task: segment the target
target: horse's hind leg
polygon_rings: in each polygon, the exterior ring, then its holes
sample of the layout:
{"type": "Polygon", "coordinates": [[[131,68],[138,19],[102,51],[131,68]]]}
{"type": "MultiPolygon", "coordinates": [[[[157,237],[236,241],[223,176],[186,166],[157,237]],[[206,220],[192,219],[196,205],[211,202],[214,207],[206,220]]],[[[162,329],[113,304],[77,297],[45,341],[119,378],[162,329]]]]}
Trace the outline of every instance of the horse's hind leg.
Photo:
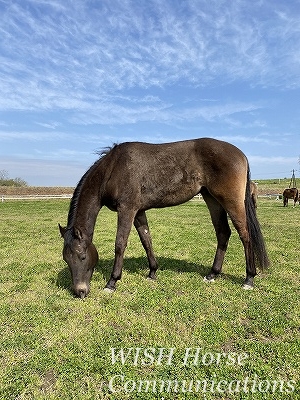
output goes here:
{"type": "Polygon", "coordinates": [[[250,242],[250,236],[249,231],[247,225],[246,213],[244,205],[239,208],[241,209],[230,210],[229,213],[232,222],[238,233],[243,245],[245,254],[246,266],[246,278],[242,288],[247,289],[253,289],[254,278],[256,275],[255,256],[252,248],[252,244],[250,242]]]}
{"type": "Polygon", "coordinates": [[[227,249],[228,243],[231,233],[230,227],[229,226],[226,212],[219,202],[207,191],[208,190],[204,188],[200,191],[208,207],[214,227],[217,239],[217,247],[212,267],[208,275],[203,280],[212,282],[221,272],[225,254],[227,249]]]}
{"type": "Polygon", "coordinates": [[[150,269],[149,273],[148,278],[152,279],[156,279],[156,272],[158,268],[157,262],[153,251],[152,242],[148,224],[146,214],[144,211],[139,211],[136,216],[134,220],[134,225],[139,235],[142,244],[146,252],[149,264],[149,269],[150,269]]]}

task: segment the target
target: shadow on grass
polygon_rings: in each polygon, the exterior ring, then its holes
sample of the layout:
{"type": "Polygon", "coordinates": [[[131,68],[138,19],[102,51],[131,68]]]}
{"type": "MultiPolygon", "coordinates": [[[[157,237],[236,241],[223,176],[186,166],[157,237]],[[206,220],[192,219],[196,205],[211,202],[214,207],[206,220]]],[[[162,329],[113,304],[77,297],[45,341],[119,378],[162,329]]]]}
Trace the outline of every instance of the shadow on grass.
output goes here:
{"type": "Polygon", "coordinates": [[[71,289],[71,275],[68,267],[65,267],[58,273],[56,281],[56,286],[60,288],[68,290],[70,294],[74,294],[73,293],[71,289]]]}
{"type": "MultiPolygon", "coordinates": [[[[201,264],[197,264],[177,259],[162,257],[158,257],[157,259],[159,267],[158,271],[173,271],[179,273],[198,273],[201,280],[209,272],[210,268],[209,266],[205,266],[201,264]]],[[[125,258],[124,261],[123,270],[133,274],[139,274],[145,277],[148,275],[149,270],[147,260],[145,257],[132,257],[130,258],[125,258]]],[[[104,281],[108,281],[112,271],[114,259],[104,259],[99,261],[94,271],[102,274],[104,281]]],[[[71,276],[68,266],[59,272],[56,281],[57,286],[66,289],[71,293],[71,276]]],[[[243,280],[243,277],[224,273],[221,274],[222,279],[228,280],[234,283],[242,284],[243,280]]]]}
{"type": "MultiPolygon", "coordinates": [[[[183,260],[162,257],[158,257],[157,259],[160,271],[168,270],[180,273],[182,272],[199,273],[200,276],[204,277],[208,272],[209,268],[202,265],[198,265],[194,263],[190,263],[183,260]]],[[[142,274],[146,277],[148,275],[149,269],[146,257],[132,257],[124,259],[123,270],[133,274],[142,274]]],[[[112,259],[103,259],[98,262],[94,272],[101,272],[104,280],[108,281],[112,271],[114,260],[112,259]]],[[[68,267],[64,267],[58,274],[56,283],[58,287],[68,289],[71,293],[71,275],[68,267]]]]}

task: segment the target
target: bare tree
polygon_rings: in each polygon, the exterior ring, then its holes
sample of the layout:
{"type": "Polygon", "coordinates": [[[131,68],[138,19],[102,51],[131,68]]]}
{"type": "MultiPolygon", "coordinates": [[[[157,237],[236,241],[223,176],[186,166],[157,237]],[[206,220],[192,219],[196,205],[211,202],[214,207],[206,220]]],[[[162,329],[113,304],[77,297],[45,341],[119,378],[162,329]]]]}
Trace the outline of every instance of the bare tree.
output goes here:
{"type": "Polygon", "coordinates": [[[7,170],[0,170],[0,180],[7,180],[9,179],[9,175],[7,170]]]}
{"type": "Polygon", "coordinates": [[[24,180],[18,177],[17,177],[13,179],[15,185],[18,186],[27,186],[27,182],[24,180]]]}

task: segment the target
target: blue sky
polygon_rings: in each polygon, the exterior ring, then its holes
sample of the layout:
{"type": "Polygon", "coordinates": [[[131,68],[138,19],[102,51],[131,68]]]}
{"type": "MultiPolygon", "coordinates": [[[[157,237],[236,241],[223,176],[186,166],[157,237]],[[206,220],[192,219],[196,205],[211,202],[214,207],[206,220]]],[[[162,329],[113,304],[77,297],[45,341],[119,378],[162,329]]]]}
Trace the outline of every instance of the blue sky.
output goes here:
{"type": "Polygon", "coordinates": [[[243,150],[249,159],[253,179],[290,177],[293,168],[299,176],[300,131],[300,0],[262,0],[63,0],[0,0],[0,170],[6,170],[11,178],[20,177],[33,186],[74,186],[86,170],[97,158],[95,152],[116,142],[131,141],[164,142],[203,137],[212,137],[231,142],[243,150]]]}

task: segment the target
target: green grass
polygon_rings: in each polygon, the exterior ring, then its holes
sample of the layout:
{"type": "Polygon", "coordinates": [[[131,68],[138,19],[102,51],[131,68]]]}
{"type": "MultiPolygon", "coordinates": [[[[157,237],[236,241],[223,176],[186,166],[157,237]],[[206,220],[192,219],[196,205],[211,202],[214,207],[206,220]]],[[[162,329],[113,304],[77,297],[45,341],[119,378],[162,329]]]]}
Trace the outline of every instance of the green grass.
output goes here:
{"type": "Polygon", "coordinates": [[[155,250],[160,266],[156,283],[146,280],[147,262],[135,230],[130,235],[122,277],[114,294],[108,295],[102,290],[110,274],[113,262],[116,225],[116,214],[104,209],[99,214],[94,239],[100,258],[99,265],[93,276],[90,295],[84,301],[74,298],[70,291],[70,276],[61,256],[63,242],[59,235],[57,223],[64,223],[67,217],[68,201],[62,200],[0,203],[1,246],[0,309],[1,332],[0,341],[1,366],[0,373],[0,399],[62,399],[225,399],[295,399],[300,397],[299,380],[300,319],[299,314],[299,249],[298,230],[300,219],[300,208],[283,208],[281,202],[259,199],[258,214],[266,241],[271,262],[270,271],[257,275],[255,290],[249,292],[241,289],[245,271],[245,264],[242,246],[235,229],[231,237],[221,277],[214,284],[206,285],[202,278],[208,271],[213,259],[216,242],[208,211],[203,201],[194,201],[177,207],[160,210],[151,210],[147,213],[155,250]],[[133,356],[124,365],[119,361],[113,363],[111,348],[122,349],[135,348],[148,349],[148,353],[135,364],[133,356]],[[194,366],[192,356],[185,366],[183,361],[187,351],[196,354],[198,348],[199,359],[194,366]],[[166,357],[159,363],[160,348],[165,356],[174,347],[174,352],[169,364],[166,357]],[[112,393],[108,385],[112,378],[119,393],[112,393]],[[206,393],[201,392],[206,381],[206,393]],[[244,384],[250,392],[246,393],[243,389],[244,384]],[[197,391],[197,380],[202,382],[197,391]],[[155,380],[156,392],[152,389],[155,380]],[[242,381],[239,392],[238,381],[242,381]]]}
{"type": "MultiPolygon", "coordinates": [[[[291,184],[292,186],[291,178],[282,178],[278,179],[273,179],[257,180],[253,180],[258,184],[257,189],[258,187],[258,193],[259,195],[268,194],[282,194],[285,188],[289,188],[291,184]]],[[[298,177],[295,181],[297,182],[298,177]]]]}

